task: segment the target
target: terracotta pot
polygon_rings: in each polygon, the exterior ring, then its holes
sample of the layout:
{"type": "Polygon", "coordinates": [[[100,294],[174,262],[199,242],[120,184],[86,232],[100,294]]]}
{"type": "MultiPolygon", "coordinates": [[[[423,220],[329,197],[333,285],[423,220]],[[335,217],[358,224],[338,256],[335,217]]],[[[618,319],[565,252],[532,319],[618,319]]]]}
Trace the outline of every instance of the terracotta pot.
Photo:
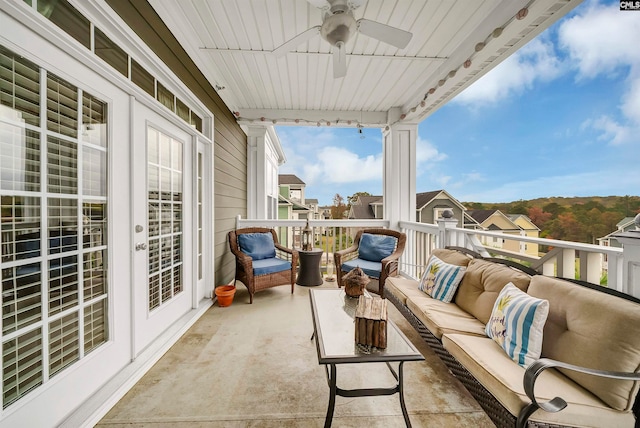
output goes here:
{"type": "Polygon", "coordinates": [[[219,308],[220,307],[227,307],[232,303],[236,290],[235,286],[230,286],[219,286],[215,288],[215,294],[217,298],[219,308]]]}

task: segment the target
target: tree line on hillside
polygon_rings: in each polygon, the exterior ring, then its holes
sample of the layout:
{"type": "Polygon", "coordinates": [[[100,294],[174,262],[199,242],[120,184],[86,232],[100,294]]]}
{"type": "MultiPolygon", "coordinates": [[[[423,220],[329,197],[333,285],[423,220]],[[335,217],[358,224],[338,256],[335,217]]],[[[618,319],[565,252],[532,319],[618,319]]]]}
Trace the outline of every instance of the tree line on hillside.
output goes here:
{"type": "MultiPolygon", "coordinates": [[[[633,217],[640,212],[640,196],[628,196],[588,197],[576,197],[566,198],[558,197],[527,200],[520,200],[507,203],[490,203],[470,202],[462,204],[468,209],[488,209],[499,210],[505,214],[523,214],[528,216],[531,220],[541,231],[540,236],[547,238],[586,243],[597,244],[597,239],[603,237],[617,229],[617,224],[626,217],[633,217]]],[[[344,219],[351,205],[358,196],[372,196],[367,192],[358,192],[346,199],[339,194],[334,195],[331,211],[333,219],[344,219]]]]}
{"type": "Polygon", "coordinates": [[[520,200],[508,203],[491,204],[487,203],[463,203],[469,209],[496,209],[506,214],[523,214],[528,216],[531,220],[541,231],[540,236],[547,238],[586,243],[597,244],[597,239],[603,237],[617,229],[616,224],[626,217],[632,217],[640,213],[640,196],[625,196],[560,198],[543,198],[531,200],[520,200]]]}

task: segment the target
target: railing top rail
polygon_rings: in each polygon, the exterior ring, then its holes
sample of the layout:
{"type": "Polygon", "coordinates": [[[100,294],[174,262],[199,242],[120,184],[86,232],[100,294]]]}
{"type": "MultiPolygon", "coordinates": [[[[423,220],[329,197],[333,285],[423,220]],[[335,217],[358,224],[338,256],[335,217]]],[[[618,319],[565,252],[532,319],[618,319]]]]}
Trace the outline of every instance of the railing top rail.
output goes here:
{"type": "Polygon", "coordinates": [[[433,233],[437,233],[439,229],[437,225],[425,223],[411,222],[403,221],[398,222],[400,228],[402,228],[419,231],[420,232],[433,233]]]}
{"type": "MultiPolygon", "coordinates": [[[[623,249],[621,248],[604,246],[545,238],[537,238],[514,234],[467,229],[456,227],[447,230],[470,235],[479,235],[504,239],[514,240],[524,242],[535,243],[541,245],[578,250],[601,253],[617,257],[623,255],[623,249]]],[[[399,227],[420,231],[431,231],[435,229],[424,230],[425,223],[401,221],[399,227]]],[[[430,225],[433,227],[437,230],[437,225],[430,225]]]]}
{"type": "MultiPolygon", "coordinates": [[[[310,219],[308,224],[312,227],[389,227],[389,221],[381,219],[375,220],[352,220],[348,219],[340,220],[320,220],[310,219]]],[[[305,227],[307,219],[291,220],[261,219],[243,219],[238,216],[237,221],[238,227],[305,227]]]]}

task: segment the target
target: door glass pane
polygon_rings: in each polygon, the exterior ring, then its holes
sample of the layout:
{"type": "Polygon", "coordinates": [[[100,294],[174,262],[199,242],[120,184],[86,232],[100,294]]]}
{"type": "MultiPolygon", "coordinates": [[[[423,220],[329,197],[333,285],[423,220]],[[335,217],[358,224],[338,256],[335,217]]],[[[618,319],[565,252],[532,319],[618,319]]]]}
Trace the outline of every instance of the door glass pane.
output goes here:
{"type": "Polygon", "coordinates": [[[0,85],[3,89],[0,92],[0,105],[8,108],[0,108],[0,116],[31,125],[38,126],[40,121],[40,72],[38,67],[34,64],[21,57],[15,55],[0,45],[0,85]]]}
{"type": "MultiPolygon", "coordinates": [[[[2,377],[3,408],[7,407],[108,340],[107,223],[107,167],[108,161],[107,104],[56,76],[25,61],[5,48],[0,46],[0,158],[1,248],[0,269],[2,285],[1,311],[2,377]],[[46,120],[41,123],[39,111],[41,105],[46,105],[46,120]],[[47,83],[44,87],[39,84],[41,76],[47,83]]],[[[38,6],[55,5],[54,2],[38,2],[38,6]]]]}
{"type": "Polygon", "coordinates": [[[148,242],[148,286],[149,310],[154,309],[169,301],[183,290],[182,269],[182,237],[183,225],[182,221],[183,167],[183,143],[153,128],[149,128],[147,134],[148,165],[147,170],[148,189],[147,196],[149,237],[148,242]]]}
{"type": "Polygon", "coordinates": [[[3,407],[6,407],[36,387],[43,383],[42,329],[38,328],[27,332],[15,338],[3,342],[2,347],[2,351],[3,407]]]}

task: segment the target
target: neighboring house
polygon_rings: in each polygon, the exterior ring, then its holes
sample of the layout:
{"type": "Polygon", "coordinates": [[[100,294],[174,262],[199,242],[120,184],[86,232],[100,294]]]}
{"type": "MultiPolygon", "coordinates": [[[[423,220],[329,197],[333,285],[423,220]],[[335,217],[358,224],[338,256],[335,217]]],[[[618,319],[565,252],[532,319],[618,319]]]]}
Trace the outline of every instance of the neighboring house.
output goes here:
{"type": "MultiPolygon", "coordinates": [[[[443,214],[441,213],[447,209],[453,211],[453,217],[457,219],[464,219],[464,227],[473,228],[480,228],[473,218],[468,215],[464,206],[456,199],[444,190],[435,190],[437,191],[425,192],[416,194],[416,221],[424,223],[435,224],[437,219],[443,214]]],[[[383,196],[358,196],[355,201],[351,204],[348,217],[350,219],[384,219],[383,206],[383,196]]]]}
{"type": "MultiPolygon", "coordinates": [[[[467,213],[485,230],[507,234],[522,236],[539,237],[539,230],[526,215],[508,215],[503,213],[499,210],[468,210],[467,213]]],[[[480,239],[483,244],[489,247],[499,248],[516,253],[525,253],[534,256],[538,256],[538,248],[537,244],[521,243],[507,238],[491,237],[482,236],[480,239]]]]}
{"type": "Polygon", "coordinates": [[[321,214],[319,210],[319,203],[318,199],[311,198],[307,198],[305,202],[306,202],[305,205],[309,208],[310,212],[310,219],[322,219],[321,214]]]}
{"type": "Polygon", "coordinates": [[[320,218],[325,220],[332,219],[331,208],[331,206],[321,206],[317,209],[319,210],[320,218]]]}
{"type": "Polygon", "coordinates": [[[457,226],[460,227],[460,221],[462,218],[462,227],[475,229],[480,227],[474,219],[468,215],[465,207],[454,197],[444,190],[438,190],[434,191],[426,192],[416,194],[416,209],[417,213],[416,222],[435,224],[437,219],[440,218],[445,210],[451,210],[454,218],[458,220],[457,226]]]}
{"type": "Polygon", "coordinates": [[[352,203],[348,212],[347,217],[349,219],[380,219],[384,218],[383,213],[383,200],[382,196],[367,196],[359,195],[352,203]]]}
{"type": "Polygon", "coordinates": [[[306,183],[294,174],[278,174],[278,184],[280,188],[280,194],[281,194],[292,201],[305,205],[305,191],[306,183]]]}
{"type": "Polygon", "coordinates": [[[636,217],[626,217],[616,224],[616,230],[612,232],[601,238],[598,238],[599,245],[615,247],[622,248],[622,245],[613,235],[624,232],[636,230],[637,229],[633,219],[636,217]]]}
{"type": "MultiPolygon", "coordinates": [[[[534,238],[538,238],[540,235],[540,230],[532,221],[528,216],[521,214],[506,214],[512,222],[521,228],[525,236],[534,238]]],[[[519,252],[528,254],[534,256],[539,256],[539,245],[535,243],[529,243],[521,242],[519,252]]]]}

